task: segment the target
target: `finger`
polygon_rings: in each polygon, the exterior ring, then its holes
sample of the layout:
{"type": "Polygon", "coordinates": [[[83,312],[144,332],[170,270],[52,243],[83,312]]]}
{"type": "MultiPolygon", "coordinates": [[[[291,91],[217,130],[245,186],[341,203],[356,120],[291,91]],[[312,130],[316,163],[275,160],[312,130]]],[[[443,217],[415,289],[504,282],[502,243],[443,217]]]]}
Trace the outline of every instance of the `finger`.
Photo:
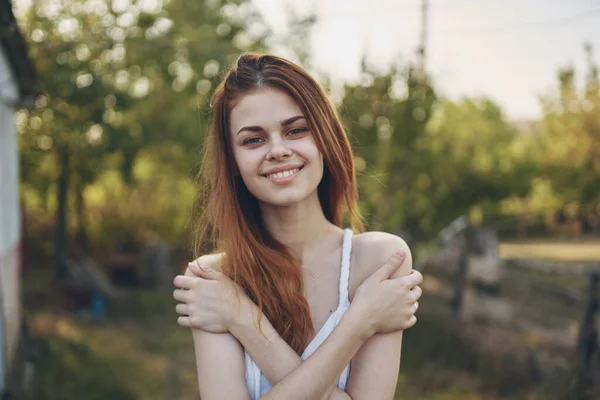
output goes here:
{"type": "Polygon", "coordinates": [[[198,278],[180,275],[178,275],[174,278],[173,283],[177,288],[182,289],[191,289],[198,278]]]}
{"type": "Polygon", "coordinates": [[[418,312],[419,305],[418,301],[415,301],[413,304],[414,312],[416,313],[417,310],[418,312]]]}
{"type": "Polygon", "coordinates": [[[412,270],[410,274],[395,279],[402,279],[408,287],[414,287],[422,283],[423,279],[423,278],[422,274],[418,271],[416,270],[412,270]]]}
{"type": "Polygon", "coordinates": [[[183,303],[179,304],[177,304],[175,308],[177,313],[183,316],[187,316],[189,315],[188,308],[187,304],[183,303]]]}
{"type": "Polygon", "coordinates": [[[215,270],[210,267],[194,262],[188,264],[188,268],[195,276],[211,280],[216,280],[220,278],[222,274],[218,271],[215,270]]]}
{"type": "Polygon", "coordinates": [[[413,288],[409,291],[413,294],[414,300],[415,301],[419,300],[422,295],[422,289],[418,286],[417,286],[413,288]]]}
{"type": "Polygon", "coordinates": [[[188,291],[186,290],[179,289],[175,289],[173,293],[173,298],[178,301],[187,303],[188,299],[188,291]]]}
{"type": "Polygon", "coordinates": [[[178,317],[178,321],[177,319],[179,325],[185,327],[191,327],[191,322],[190,317],[184,316],[178,317]]]}
{"type": "Polygon", "coordinates": [[[212,271],[212,268],[209,266],[202,263],[201,263],[198,259],[194,261],[189,263],[188,262],[188,266],[193,266],[198,268],[202,270],[203,271],[208,272],[212,271]]]}
{"type": "Polygon", "coordinates": [[[370,279],[373,279],[380,282],[389,278],[403,263],[406,258],[406,253],[401,250],[400,251],[391,256],[385,264],[372,275],[370,279]]]}
{"type": "Polygon", "coordinates": [[[199,259],[193,261],[188,263],[187,266],[185,273],[185,276],[197,276],[198,273],[204,272],[208,272],[212,271],[212,268],[204,263],[200,262],[199,259]]]}
{"type": "Polygon", "coordinates": [[[412,315],[407,322],[407,327],[404,329],[407,329],[415,325],[417,321],[417,320],[416,316],[412,315]]]}

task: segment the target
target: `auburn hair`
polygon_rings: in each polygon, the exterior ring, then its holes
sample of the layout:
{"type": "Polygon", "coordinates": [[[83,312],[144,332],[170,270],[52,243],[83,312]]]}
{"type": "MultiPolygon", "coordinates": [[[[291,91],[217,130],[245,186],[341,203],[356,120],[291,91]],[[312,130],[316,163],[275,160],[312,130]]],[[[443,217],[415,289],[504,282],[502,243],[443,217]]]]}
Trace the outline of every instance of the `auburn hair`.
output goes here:
{"type": "Polygon", "coordinates": [[[345,219],[354,230],[360,231],[363,227],[357,204],[358,194],[351,146],[334,107],[319,84],[303,69],[291,62],[276,56],[246,53],[241,55],[226,73],[211,99],[212,123],[204,144],[204,152],[200,171],[199,216],[194,224],[194,251],[196,257],[209,251],[223,252],[221,264],[222,271],[243,288],[282,337],[298,354],[302,353],[314,333],[308,301],[305,297],[301,261],[295,258],[286,246],[274,239],[263,224],[258,200],[249,192],[238,173],[232,150],[230,127],[230,113],[235,101],[246,94],[264,88],[276,88],[288,94],[301,108],[318,148],[324,158],[324,174],[317,190],[324,215],[332,223],[342,228],[345,219]]]}

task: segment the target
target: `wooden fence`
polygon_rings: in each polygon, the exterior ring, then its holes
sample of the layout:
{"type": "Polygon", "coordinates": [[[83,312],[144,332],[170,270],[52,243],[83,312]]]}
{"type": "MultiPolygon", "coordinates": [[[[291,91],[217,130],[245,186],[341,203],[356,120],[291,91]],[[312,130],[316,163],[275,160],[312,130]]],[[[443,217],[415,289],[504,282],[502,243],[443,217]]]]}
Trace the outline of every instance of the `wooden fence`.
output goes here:
{"type": "Polygon", "coordinates": [[[585,297],[585,303],[582,315],[577,344],[577,372],[578,376],[577,389],[577,394],[578,398],[583,399],[591,398],[589,392],[596,381],[596,385],[600,380],[599,371],[594,370],[594,362],[599,358],[599,352],[598,333],[595,322],[598,314],[600,314],[599,290],[600,274],[600,262],[588,273],[585,297]]]}
{"type": "Polygon", "coordinates": [[[420,261],[416,268],[444,282],[447,298],[451,313],[458,319],[466,314],[465,296],[467,292],[474,289],[483,294],[480,302],[484,312],[492,315],[487,298],[501,305],[497,318],[508,324],[533,326],[540,321],[554,325],[555,339],[564,347],[570,348],[576,362],[576,397],[582,400],[597,398],[598,392],[593,393],[600,381],[600,347],[596,320],[600,317],[600,261],[591,267],[572,266],[563,264],[538,262],[531,260],[501,260],[496,253],[498,242],[493,229],[469,226],[465,218],[460,217],[440,233],[439,238],[443,244],[441,251],[420,261]],[[550,277],[563,276],[567,281],[576,283],[583,290],[573,290],[536,278],[541,272],[550,277]],[[562,326],[573,320],[578,321],[577,336],[574,340],[566,339],[570,326],[562,326]],[[533,305],[535,298],[552,299],[544,309],[544,299],[533,305]],[[530,315],[531,321],[525,321],[530,315]],[[522,296],[530,296],[525,300],[522,296]],[[518,273],[518,279],[513,278],[518,273]]]}

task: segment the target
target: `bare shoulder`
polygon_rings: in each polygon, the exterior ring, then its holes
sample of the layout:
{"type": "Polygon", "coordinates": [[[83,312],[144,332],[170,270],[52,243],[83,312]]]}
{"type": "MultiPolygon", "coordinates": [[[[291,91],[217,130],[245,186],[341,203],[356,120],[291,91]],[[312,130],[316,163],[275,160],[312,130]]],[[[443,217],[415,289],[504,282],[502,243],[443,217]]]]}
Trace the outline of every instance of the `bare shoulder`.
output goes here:
{"type": "MultiPolygon", "coordinates": [[[[211,254],[203,255],[196,259],[190,262],[204,268],[208,267],[221,272],[221,265],[222,259],[225,253],[217,253],[211,254]]],[[[186,268],[186,274],[188,272],[186,268]]]]}
{"type": "Polygon", "coordinates": [[[351,278],[350,291],[353,295],[353,290],[357,287],[366,279],[385,264],[392,255],[399,251],[404,251],[407,256],[403,264],[393,276],[395,277],[409,274],[412,269],[412,255],[409,247],[401,237],[385,232],[372,231],[358,234],[353,237],[351,264],[351,278]]]}

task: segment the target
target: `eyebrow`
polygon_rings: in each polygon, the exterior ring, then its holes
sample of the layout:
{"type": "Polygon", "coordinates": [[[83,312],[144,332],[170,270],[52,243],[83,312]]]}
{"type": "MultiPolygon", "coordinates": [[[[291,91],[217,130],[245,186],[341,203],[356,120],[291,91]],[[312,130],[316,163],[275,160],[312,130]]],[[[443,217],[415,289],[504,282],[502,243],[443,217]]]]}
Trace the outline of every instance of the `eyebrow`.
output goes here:
{"type": "MultiPolygon", "coordinates": [[[[297,115],[286,119],[281,121],[280,122],[281,126],[284,127],[291,124],[296,121],[300,119],[305,119],[305,117],[301,115],[297,115]]],[[[263,128],[259,126],[246,126],[242,128],[235,134],[237,135],[243,131],[259,132],[264,130],[263,129],[263,128]]]]}

